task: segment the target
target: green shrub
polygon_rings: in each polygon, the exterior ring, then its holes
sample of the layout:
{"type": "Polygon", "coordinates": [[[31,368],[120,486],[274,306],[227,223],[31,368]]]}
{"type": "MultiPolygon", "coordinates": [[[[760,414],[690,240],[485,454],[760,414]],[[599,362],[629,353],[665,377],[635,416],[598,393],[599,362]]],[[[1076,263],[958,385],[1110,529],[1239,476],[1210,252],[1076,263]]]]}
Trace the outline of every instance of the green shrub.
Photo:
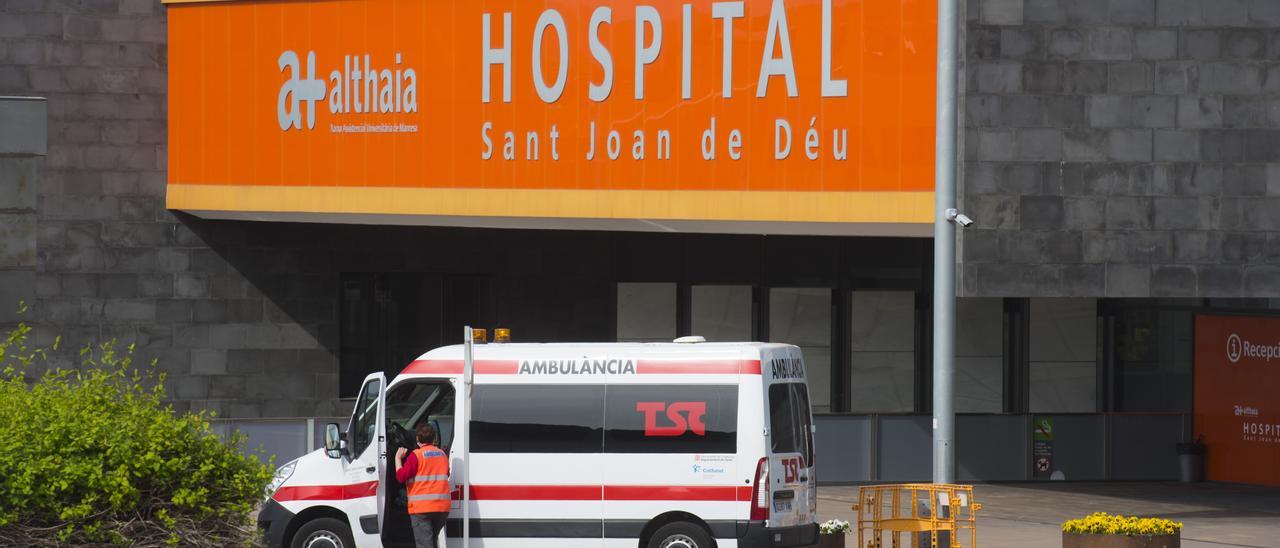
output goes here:
{"type": "Polygon", "coordinates": [[[241,436],[217,437],[205,413],[176,415],[166,402],[162,376],[153,364],[140,370],[132,366],[132,345],[121,352],[114,341],[82,349],[80,355],[83,367],[77,370],[53,369],[32,380],[24,375],[45,362],[45,351],[26,347],[30,328],[22,324],[0,342],[0,439],[4,441],[5,465],[0,467],[0,546],[49,546],[71,544],[222,546],[250,543],[255,533],[249,517],[271,475],[271,466],[240,452],[241,436]]]}

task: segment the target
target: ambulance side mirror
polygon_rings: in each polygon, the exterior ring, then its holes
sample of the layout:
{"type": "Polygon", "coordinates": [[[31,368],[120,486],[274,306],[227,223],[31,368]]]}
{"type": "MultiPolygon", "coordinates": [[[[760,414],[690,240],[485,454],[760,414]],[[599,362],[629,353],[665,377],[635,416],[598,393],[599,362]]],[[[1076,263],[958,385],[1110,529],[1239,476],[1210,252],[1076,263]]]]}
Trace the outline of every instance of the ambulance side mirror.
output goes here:
{"type": "Polygon", "coordinates": [[[324,444],[326,455],[331,458],[340,458],[342,454],[341,434],[336,423],[328,423],[325,428],[325,437],[324,444]]]}

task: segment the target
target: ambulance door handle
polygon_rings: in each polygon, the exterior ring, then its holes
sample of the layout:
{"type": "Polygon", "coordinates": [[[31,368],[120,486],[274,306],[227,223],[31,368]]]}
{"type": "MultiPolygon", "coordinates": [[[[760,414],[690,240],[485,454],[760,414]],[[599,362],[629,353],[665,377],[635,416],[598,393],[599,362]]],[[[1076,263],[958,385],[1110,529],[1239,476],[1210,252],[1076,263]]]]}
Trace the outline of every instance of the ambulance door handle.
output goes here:
{"type": "Polygon", "coordinates": [[[366,472],[367,473],[372,474],[376,472],[376,467],[374,466],[369,466],[365,468],[366,472]]]}

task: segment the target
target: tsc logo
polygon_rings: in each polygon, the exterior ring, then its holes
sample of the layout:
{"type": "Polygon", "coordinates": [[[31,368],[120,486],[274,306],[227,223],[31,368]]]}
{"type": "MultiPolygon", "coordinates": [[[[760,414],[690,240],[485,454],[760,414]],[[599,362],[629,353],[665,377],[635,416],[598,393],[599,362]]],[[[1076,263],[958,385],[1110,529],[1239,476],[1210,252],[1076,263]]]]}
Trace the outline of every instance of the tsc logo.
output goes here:
{"type": "Polygon", "coordinates": [[[797,457],[782,459],[781,463],[784,473],[784,482],[787,484],[792,484],[800,481],[800,464],[801,460],[797,457]]]}
{"type": "Polygon", "coordinates": [[[1227,358],[1232,363],[1237,363],[1241,357],[1242,349],[1242,342],[1240,337],[1237,334],[1233,333],[1227,338],[1227,358]]]}
{"type": "Polygon", "coordinates": [[[703,418],[706,412],[706,402],[674,402],[669,405],[665,402],[636,402],[636,411],[644,413],[645,431],[645,437],[669,437],[680,436],[691,430],[697,436],[705,436],[706,428],[703,418]],[[670,425],[659,426],[657,416],[664,411],[670,425]]]}

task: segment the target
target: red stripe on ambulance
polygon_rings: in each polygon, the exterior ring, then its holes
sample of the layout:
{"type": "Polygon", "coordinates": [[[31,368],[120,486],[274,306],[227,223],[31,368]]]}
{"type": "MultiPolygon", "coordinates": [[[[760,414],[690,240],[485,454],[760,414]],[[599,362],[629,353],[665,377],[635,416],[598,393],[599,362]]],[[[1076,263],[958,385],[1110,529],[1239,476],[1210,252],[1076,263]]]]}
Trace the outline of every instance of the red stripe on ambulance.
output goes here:
{"type": "MultiPolygon", "coordinates": [[[[635,374],[749,374],[756,375],[761,374],[761,362],[756,360],[640,360],[636,362],[635,374]]],[[[450,360],[431,359],[427,360],[416,360],[403,370],[403,374],[462,374],[464,368],[462,360],[450,360]]],[[[475,365],[475,374],[496,375],[515,375],[519,373],[519,362],[515,360],[476,360],[475,365]]]]}
{"type": "Polygon", "coordinates": [[[278,501],[337,500],[344,500],[375,496],[378,485],[378,481],[376,481],[345,485],[330,485],[290,486],[282,487],[271,497],[278,501]]]}
{"type": "MultiPolygon", "coordinates": [[[[739,486],[665,486],[619,485],[596,486],[590,485],[473,485],[471,489],[471,499],[475,501],[610,501],[705,501],[738,502],[751,500],[751,488],[739,486]]],[[[328,485],[283,487],[272,496],[278,501],[339,500],[376,496],[377,481],[344,486],[328,485]]],[[[460,491],[455,490],[451,497],[456,500],[460,498],[460,491]]]]}

